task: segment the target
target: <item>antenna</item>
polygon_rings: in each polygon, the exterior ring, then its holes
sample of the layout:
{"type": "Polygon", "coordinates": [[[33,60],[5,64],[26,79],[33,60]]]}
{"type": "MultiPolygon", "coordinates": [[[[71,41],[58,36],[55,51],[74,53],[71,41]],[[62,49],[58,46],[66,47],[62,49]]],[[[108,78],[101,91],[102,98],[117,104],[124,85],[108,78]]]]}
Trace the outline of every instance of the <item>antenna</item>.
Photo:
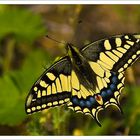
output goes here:
{"type": "Polygon", "coordinates": [[[80,24],[84,21],[80,20],[79,19],[78,24],[80,24]]]}
{"type": "Polygon", "coordinates": [[[66,43],[62,42],[59,41],[47,35],[45,37],[58,43],[66,45],[66,43]]]}

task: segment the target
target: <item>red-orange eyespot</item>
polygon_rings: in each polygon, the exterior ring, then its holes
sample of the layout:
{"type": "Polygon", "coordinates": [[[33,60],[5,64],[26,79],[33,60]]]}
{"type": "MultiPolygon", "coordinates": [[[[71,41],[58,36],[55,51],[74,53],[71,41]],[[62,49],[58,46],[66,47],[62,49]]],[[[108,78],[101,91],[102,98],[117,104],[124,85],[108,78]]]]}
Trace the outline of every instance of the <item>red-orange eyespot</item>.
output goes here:
{"type": "Polygon", "coordinates": [[[102,95],[95,95],[95,100],[101,105],[103,105],[103,100],[101,96],[102,95]]]}

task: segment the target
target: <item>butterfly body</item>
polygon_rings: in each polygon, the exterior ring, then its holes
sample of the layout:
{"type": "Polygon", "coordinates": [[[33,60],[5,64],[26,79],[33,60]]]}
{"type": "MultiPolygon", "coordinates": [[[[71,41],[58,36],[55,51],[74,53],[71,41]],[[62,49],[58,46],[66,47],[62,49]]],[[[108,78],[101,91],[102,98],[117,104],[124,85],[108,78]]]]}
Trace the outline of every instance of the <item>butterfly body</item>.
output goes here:
{"type": "Polygon", "coordinates": [[[73,70],[78,78],[79,79],[81,80],[78,80],[82,82],[80,83],[88,89],[92,89],[90,90],[94,91],[95,86],[97,82],[96,80],[94,71],[92,70],[88,62],[77,48],[70,44],[68,44],[68,52],[69,60],[71,60],[71,63],[73,70]]]}
{"type": "Polygon", "coordinates": [[[106,108],[110,105],[114,105],[122,112],[119,102],[119,98],[122,90],[124,86],[124,80],[125,78],[124,73],[126,69],[130,66],[139,58],[140,54],[140,34],[128,34],[126,35],[121,35],[108,38],[91,43],[85,46],[80,50],[75,47],[71,44],[67,44],[67,54],[59,60],[54,63],[51,67],[46,70],[32,87],[27,97],[25,107],[27,114],[43,110],[51,107],[58,106],[65,104],[70,108],[76,112],[81,112],[89,115],[93,117],[100,126],[98,118],[98,113],[102,110],[106,108]]]}

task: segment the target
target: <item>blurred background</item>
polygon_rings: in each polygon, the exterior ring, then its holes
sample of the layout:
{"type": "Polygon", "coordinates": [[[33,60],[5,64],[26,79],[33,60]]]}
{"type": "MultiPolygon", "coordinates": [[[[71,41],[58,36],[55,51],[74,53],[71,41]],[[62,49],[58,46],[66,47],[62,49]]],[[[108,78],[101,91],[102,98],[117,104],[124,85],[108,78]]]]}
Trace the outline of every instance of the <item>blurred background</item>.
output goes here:
{"type": "Polygon", "coordinates": [[[26,95],[27,97],[29,91],[33,84],[46,68],[50,66],[56,57],[64,54],[65,50],[63,45],[49,39],[44,36],[47,35],[59,41],[66,42],[70,42],[74,44],[79,48],[85,44],[106,37],[118,34],[129,33],[140,33],[140,5],[0,5],[0,135],[76,135],[140,135],[140,69],[139,60],[130,68],[126,72],[126,77],[125,88],[123,91],[120,102],[124,113],[122,116],[119,111],[112,107],[109,107],[98,115],[102,125],[101,129],[92,118],[79,113],[76,113],[64,106],[54,108],[30,115],[26,115],[24,110],[26,95]]]}

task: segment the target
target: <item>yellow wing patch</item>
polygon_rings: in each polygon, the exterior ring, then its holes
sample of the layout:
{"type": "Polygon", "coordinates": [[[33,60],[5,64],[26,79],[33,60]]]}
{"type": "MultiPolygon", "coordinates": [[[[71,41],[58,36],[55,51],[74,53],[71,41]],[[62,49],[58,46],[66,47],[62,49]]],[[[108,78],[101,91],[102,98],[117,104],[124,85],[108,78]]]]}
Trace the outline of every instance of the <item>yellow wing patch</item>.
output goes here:
{"type": "Polygon", "coordinates": [[[29,114],[35,112],[40,111],[44,109],[56,106],[59,106],[64,104],[68,102],[71,96],[71,80],[70,76],[71,68],[67,57],[63,57],[62,59],[57,62],[55,62],[53,66],[52,66],[47,70],[46,71],[33,86],[30,91],[30,92],[27,97],[26,102],[25,108],[27,113],[29,114]]]}
{"type": "MultiPolygon", "coordinates": [[[[138,43],[140,42],[140,38],[139,37],[140,35],[135,35],[134,34],[135,39],[132,39],[132,36],[126,35],[125,35],[123,40],[123,37],[118,37],[110,39],[103,40],[102,46],[98,46],[100,47],[104,47],[105,49],[105,50],[100,52],[99,54],[99,58],[96,62],[101,65],[106,69],[109,70],[113,70],[116,65],[120,63],[120,69],[117,69],[119,72],[125,71],[124,70],[131,65],[130,64],[135,61],[137,57],[137,51],[134,55],[133,53],[133,56],[129,54],[130,52],[129,51],[133,49],[132,47],[136,44],[134,43],[138,43]],[[122,61],[127,61],[124,59],[128,59],[124,57],[123,57],[127,52],[130,56],[132,58],[132,62],[129,60],[126,62],[124,62],[123,67],[122,64],[121,60],[122,61]],[[120,62],[118,63],[119,60],[120,62]]],[[[138,47],[133,48],[136,49],[138,49],[138,47]]],[[[117,67],[119,68],[119,66],[117,67]]]]}
{"type": "Polygon", "coordinates": [[[111,43],[110,45],[109,40],[105,40],[104,45],[106,49],[107,50],[111,50],[111,43]]]}
{"type": "Polygon", "coordinates": [[[74,70],[72,70],[71,77],[72,92],[73,97],[75,95],[79,96],[78,97],[78,98],[82,98],[86,99],[86,97],[90,96],[88,95],[93,95],[94,94],[93,91],[86,89],[80,82],[77,75],[76,74],[74,70]]]}

